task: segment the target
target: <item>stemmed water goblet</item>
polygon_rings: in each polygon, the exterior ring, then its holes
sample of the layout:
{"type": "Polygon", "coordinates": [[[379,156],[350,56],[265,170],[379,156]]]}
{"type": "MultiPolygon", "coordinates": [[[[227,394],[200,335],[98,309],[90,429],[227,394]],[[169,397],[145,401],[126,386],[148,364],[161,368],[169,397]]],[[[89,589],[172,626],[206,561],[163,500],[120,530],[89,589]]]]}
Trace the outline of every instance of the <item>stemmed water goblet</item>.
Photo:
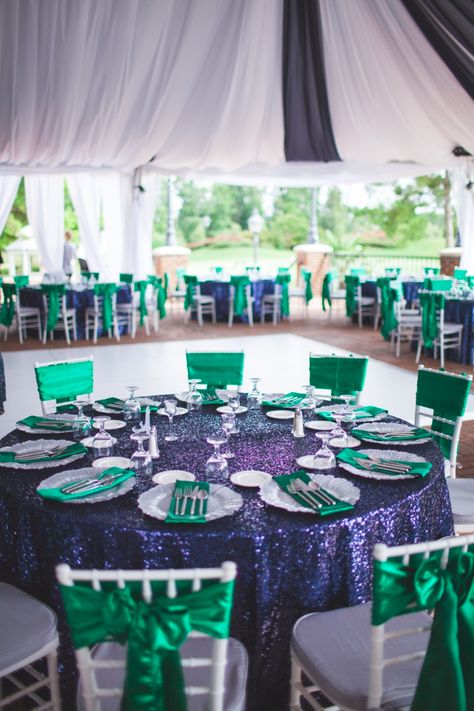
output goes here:
{"type": "MultiPolygon", "coordinates": [[[[222,419],[222,427],[226,435],[226,439],[227,443],[235,427],[235,414],[226,413],[221,415],[222,419]]],[[[221,455],[226,459],[234,458],[235,454],[228,450],[221,455]]]]}
{"type": "Polygon", "coordinates": [[[96,417],[93,421],[99,425],[99,430],[93,439],[92,446],[93,455],[95,459],[99,458],[112,456],[114,452],[114,442],[112,436],[105,430],[105,423],[112,418],[106,416],[96,417]]]}
{"type": "Polygon", "coordinates": [[[214,450],[210,458],[207,460],[205,472],[206,481],[213,483],[220,482],[228,477],[228,466],[226,460],[220,451],[220,446],[226,443],[227,439],[224,434],[217,433],[207,437],[207,442],[213,446],[214,450]]]}
{"type": "Polygon", "coordinates": [[[134,470],[137,475],[141,474],[151,476],[152,472],[152,459],[148,451],[144,449],[144,442],[148,439],[149,435],[146,433],[137,433],[130,435],[130,440],[137,442],[137,450],[132,455],[130,462],[130,468],[134,470]]]}
{"type": "Polygon", "coordinates": [[[322,446],[317,451],[314,456],[314,469],[328,469],[336,467],[336,460],[335,456],[328,446],[328,441],[331,434],[327,433],[319,432],[317,436],[322,442],[322,446]]]}
{"type": "Polygon", "coordinates": [[[259,409],[261,405],[262,401],[262,395],[258,388],[258,384],[261,380],[261,378],[254,378],[249,379],[252,384],[252,390],[248,393],[247,398],[247,404],[249,409],[259,409]]]}
{"type": "Polygon", "coordinates": [[[89,436],[91,428],[91,423],[90,418],[84,415],[83,410],[85,403],[82,401],[77,400],[74,404],[77,408],[78,411],[74,418],[72,422],[72,435],[74,439],[79,440],[88,436],[89,436]]]}
{"type": "Polygon", "coordinates": [[[333,412],[332,416],[335,422],[335,427],[330,431],[329,435],[330,441],[337,440],[342,440],[346,443],[342,446],[346,446],[347,442],[347,434],[343,428],[342,428],[341,424],[344,419],[344,413],[341,409],[341,411],[333,412]]]}
{"type": "Polygon", "coordinates": [[[173,419],[176,414],[177,410],[177,402],[175,398],[166,398],[164,401],[164,407],[165,413],[168,418],[169,426],[168,433],[164,439],[169,442],[175,441],[179,440],[177,436],[173,431],[173,419]]]}
{"type": "Polygon", "coordinates": [[[236,421],[235,417],[240,407],[240,398],[239,394],[237,390],[228,391],[228,397],[227,401],[232,413],[234,416],[234,427],[231,433],[234,434],[240,433],[236,426],[236,421]]]}
{"type": "Polygon", "coordinates": [[[141,418],[141,406],[139,401],[135,397],[135,393],[138,388],[135,386],[127,386],[127,390],[129,391],[129,395],[128,399],[124,403],[123,413],[125,421],[130,422],[139,422],[141,418]]]}
{"type": "Polygon", "coordinates": [[[199,379],[190,379],[189,382],[190,390],[188,393],[186,398],[187,402],[188,411],[193,411],[200,410],[202,406],[203,402],[203,398],[201,393],[197,389],[197,384],[202,381],[199,379]]]}

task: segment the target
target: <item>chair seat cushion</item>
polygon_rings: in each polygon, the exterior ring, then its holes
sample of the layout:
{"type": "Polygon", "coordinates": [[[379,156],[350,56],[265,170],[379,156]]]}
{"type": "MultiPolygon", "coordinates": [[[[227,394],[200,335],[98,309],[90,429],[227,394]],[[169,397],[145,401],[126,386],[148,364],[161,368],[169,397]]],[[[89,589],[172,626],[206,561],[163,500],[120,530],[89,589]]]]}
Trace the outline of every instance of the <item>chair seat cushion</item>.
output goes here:
{"type": "Polygon", "coordinates": [[[35,307],[25,307],[21,306],[20,309],[20,313],[21,317],[34,316],[40,316],[41,312],[39,308],[35,307]]]}
{"type": "Polygon", "coordinates": [[[199,301],[202,304],[211,304],[215,302],[215,298],[213,296],[207,295],[203,295],[199,296],[195,296],[195,301],[199,301]]]}
{"type": "Polygon", "coordinates": [[[346,291],[344,290],[335,290],[330,293],[331,299],[345,299],[346,297],[346,291]]]}
{"type": "MultiPolygon", "coordinates": [[[[244,711],[245,705],[245,693],[247,677],[248,659],[246,651],[242,644],[230,637],[228,646],[225,684],[224,711],[244,711]]],[[[193,657],[205,657],[210,658],[212,651],[212,641],[209,637],[201,638],[190,637],[180,649],[182,659],[193,657]]],[[[115,643],[104,643],[97,646],[92,653],[95,660],[125,660],[126,647],[115,643]]],[[[208,686],[211,667],[187,667],[183,668],[186,686],[208,686]]],[[[100,687],[113,688],[122,688],[125,669],[111,669],[109,670],[100,670],[96,673],[100,687]]],[[[187,697],[187,711],[206,711],[209,707],[208,696],[204,694],[187,697]]],[[[101,711],[120,711],[120,699],[105,699],[101,700],[101,711]]],[[[78,705],[79,711],[84,711],[85,707],[80,696],[81,688],[80,682],[78,693],[78,705]]]]}
{"type": "Polygon", "coordinates": [[[458,333],[462,332],[463,328],[462,324],[451,323],[447,323],[445,322],[444,324],[443,333],[447,334],[450,333],[458,333]]]}
{"type": "Polygon", "coordinates": [[[294,287],[289,290],[289,293],[290,297],[305,297],[306,292],[305,288],[299,287],[294,287]]]}
{"type": "Polygon", "coordinates": [[[455,479],[449,478],[447,481],[454,521],[455,524],[473,524],[474,529],[474,479],[455,479]]]}
{"type": "Polygon", "coordinates": [[[359,304],[359,302],[362,306],[366,306],[375,305],[376,301],[374,297],[361,297],[360,299],[356,299],[357,303],[359,304]]]}
{"type": "Polygon", "coordinates": [[[44,604],[15,587],[0,581],[0,677],[24,666],[24,661],[35,654],[45,646],[55,640],[57,635],[56,616],[52,610],[44,604]]]}
{"type": "MultiPolygon", "coordinates": [[[[366,604],[322,613],[313,613],[299,619],[294,627],[292,637],[292,648],[298,659],[316,684],[337,704],[352,709],[366,711],[368,697],[370,642],[370,626],[371,604],[366,604]]],[[[400,711],[410,706],[421,667],[421,660],[413,660],[405,664],[389,665],[384,674],[384,689],[381,708],[391,711],[400,711]]],[[[429,637],[428,632],[385,641],[385,657],[393,657],[426,649],[429,637]]],[[[432,621],[426,613],[414,613],[389,620],[385,627],[387,632],[409,627],[426,626],[432,621]]]]}

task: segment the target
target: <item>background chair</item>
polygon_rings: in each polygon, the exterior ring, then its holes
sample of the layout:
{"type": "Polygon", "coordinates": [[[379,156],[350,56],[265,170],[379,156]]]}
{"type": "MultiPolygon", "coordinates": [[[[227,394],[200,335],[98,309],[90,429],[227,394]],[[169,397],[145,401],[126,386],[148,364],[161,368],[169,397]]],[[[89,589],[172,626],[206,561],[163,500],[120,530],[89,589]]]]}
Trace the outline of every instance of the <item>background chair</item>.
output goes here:
{"type": "Polygon", "coordinates": [[[77,339],[77,333],[76,308],[68,308],[66,303],[65,284],[43,284],[41,288],[43,292],[44,316],[43,343],[46,343],[48,332],[52,341],[54,338],[54,330],[64,331],[67,343],[70,344],[70,338],[69,331],[71,331],[75,342],[77,339]]]}
{"type": "Polygon", "coordinates": [[[261,302],[260,313],[261,323],[264,323],[267,315],[271,315],[273,325],[276,325],[281,316],[282,289],[280,284],[275,283],[273,293],[263,295],[261,302]]]}
{"type": "Polygon", "coordinates": [[[202,295],[199,283],[197,277],[193,275],[184,275],[183,278],[186,285],[186,294],[184,303],[185,313],[185,323],[188,323],[194,310],[196,312],[198,324],[201,328],[203,325],[203,317],[206,315],[211,315],[212,323],[216,323],[216,305],[214,297],[209,295],[202,295]]]}
{"type": "Polygon", "coordinates": [[[345,275],[346,295],[346,314],[350,319],[354,313],[357,312],[358,327],[362,329],[364,318],[370,317],[377,323],[377,315],[379,311],[378,306],[378,299],[374,297],[362,295],[362,286],[360,283],[360,278],[358,274],[345,275]]]}
{"type": "Polygon", "coordinates": [[[229,291],[229,309],[228,326],[232,328],[234,316],[242,316],[245,312],[247,313],[249,326],[253,327],[253,305],[255,300],[252,294],[249,276],[231,276],[229,291]]]}
{"type": "Polygon", "coordinates": [[[340,289],[338,275],[336,271],[330,271],[325,274],[322,286],[322,305],[323,311],[326,311],[326,306],[328,306],[328,315],[330,319],[332,315],[332,307],[334,302],[346,300],[346,289],[340,289]]]}
{"type": "MultiPolygon", "coordinates": [[[[134,605],[153,610],[153,603],[162,601],[162,614],[166,616],[166,606],[173,598],[190,611],[191,626],[208,630],[208,634],[193,630],[184,634],[185,644],[176,643],[184,676],[185,692],[189,711],[244,711],[248,660],[245,648],[236,640],[228,637],[232,603],[232,590],[236,572],[235,563],[227,562],[216,569],[116,571],[73,571],[66,565],[59,565],[56,570],[61,587],[69,623],[73,630],[78,628],[77,602],[74,610],[67,602],[83,590],[83,583],[89,583],[91,588],[97,592],[97,609],[101,614],[103,598],[107,593],[114,595],[113,589],[128,589],[128,608],[134,605]],[[208,612],[195,613],[192,598],[199,600],[213,590],[220,607],[207,603],[208,612]],[[219,631],[214,631],[213,621],[219,625],[219,631]],[[82,586],[74,586],[77,581],[82,586]]],[[[120,709],[127,654],[125,646],[109,639],[114,639],[112,631],[105,630],[98,638],[99,644],[92,649],[86,644],[76,643],[76,660],[81,675],[78,693],[80,711],[97,711],[99,702],[104,700],[108,711],[120,709]]],[[[167,669],[171,668],[173,654],[167,653],[167,669]]],[[[134,632],[132,627],[122,632],[125,639],[134,632]]],[[[173,683],[173,692],[180,685],[175,676],[173,683]]],[[[169,701],[164,707],[169,711],[175,707],[169,701]]],[[[140,692],[147,683],[142,677],[140,692]]],[[[121,623],[117,620],[114,626],[116,630],[121,623]]],[[[96,600],[89,597],[89,604],[96,600]]],[[[179,621],[173,621],[176,628],[179,621]]],[[[141,660],[142,667],[147,663],[141,660]]]]}
{"type": "Polygon", "coordinates": [[[85,330],[86,340],[90,339],[90,331],[92,328],[93,336],[93,343],[97,342],[99,327],[108,332],[108,338],[112,338],[112,330],[117,341],[120,341],[120,336],[119,325],[117,315],[116,292],[117,288],[116,284],[110,283],[94,284],[93,307],[86,308],[85,313],[85,330]]]}
{"type": "MultiPolygon", "coordinates": [[[[454,607],[461,603],[463,594],[462,575],[456,563],[464,555],[470,558],[474,553],[474,535],[390,548],[381,543],[374,548],[374,592],[373,603],[306,615],[298,620],[293,630],[291,645],[292,668],[291,681],[291,711],[310,708],[322,711],[328,706],[322,706],[315,694],[320,690],[335,705],[330,707],[358,711],[381,709],[402,711],[409,708],[416,697],[418,709],[433,709],[429,695],[439,699],[439,708],[456,708],[451,694],[453,677],[468,682],[467,675],[472,670],[463,671],[459,664],[447,662],[460,652],[462,658],[465,643],[462,634],[440,620],[434,643],[430,644],[432,621],[420,604],[418,594],[426,596],[426,590],[419,593],[415,587],[415,570],[420,576],[416,582],[435,585],[441,569],[444,577],[450,577],[454,590],[454,607]],[[306,705],[300,704],[303,697],[306,705]]],[[[446,584],[443,592],[431,597],[432,607],[439,601],[434,616],[444,615],[450,588],[446,584]]]]}
{"type": "Polygon", "coordinates": [[[199,379],[202,383],[215,388],[224,388],[229,385],[241,385],[243,380],[244,364],[245,355],[243,351],[235,352],[190,352],[186,351],[186,360],[188,379],[199,379]]]}
{"type": "Polygon", "coordinates": [[[434,291],[422,290],[419,294],[422,316],[422,326],[418,343],[416,358],[418,364],[421,354],[421,350],[423,346],[429,348],[433,347],[434,351],[434,358],[437,358],[437,351],[439,346],[440,352],[440,359],[441,367],[444,367],[446,350],[455,349],[460,352],[462,342],[463,324],[446,322],[445,319],[445,298],[443,294],[434,291]]]}
{"type": "Polygon", "coordinates": [[[312,272],[304,267],[301,267],[299,274],[299,283],[297,287],[290,288],[289,293],[291,299],[299,299],[302,301],[305,319],[308,317],[309,309],[309,304],[313,297],[313,293],[311,281],[312,281],[312,272]]]}
{"type": "Polygon", "coordinates": [[[78,400],[87,404],[91,402],[94,385],[93,365],[94,367],[93,355],[89,357],[71,360],[40,363],[35,363],[35,374],[38,392],[43,414],[55,414],[59,405],[71,404],[78,400]]]}
{"type": "Polygon", "coordinates": [[[358,404],[365,382],[369,356],[357,357],[352,356],[320,355],[311,353],[309,361],[309,371],[310,384],[319,390],[328,390],[333,398],[343,395],[353,395],[358,404]]]}
{"type": "Polygon", "coordinates": [[[163,283],[164,279],[155,275],[149,275],[148,280],[151,285],[151,294],[148,295],[146,303],[149,319],[153,326],[155,333],[159,332],[160,321],[166,317],[166,304],[167,296],[166,287],[163,283]]]}
{"type": "Polygon", "coordinates": [[[391,350],[395,348],[396,358],[400,357],[400,350],[402,341],[410,343],[419,337],[422,323],[422,319],[420,310],[415,308],[410,309],[406,308],[406,303],[403,299],[394,303],[395,317],[397,323],[396,328],[391,331],[391,350]]]}
{"type": "MultiPolygon", "coordinates": [[[[131,290],[131,301],[126,303],[117,304],[116,308],[116,312],[119,330],[122,325],[133,338],[135,338],[138,324],[145,327],[146,336],[150,336],[150,321],[148,307],[147,303],[148,299],[147,294],[153,287],[149,284],[149,280],[140,280],[133,282],[123,282],[130,284],[131,290]]],[[[127,277],[131,275],[121,274],[120,277],[127,277]]]]}
{"type": "Polygon", "coordinates": [[[25,708],[57,711],[61,709],[57,664],[57,649],[59,645],[56,616],[50,608],[17,588],[0,581],[0,683],[1,687],[0,708],[21,709],[25,708]],[[46,657],[47,669],[46,675],[36,667],[36,663],[46,657]],[[23,706],[22,699],[28,699],[28,706],[23,706]],[[44,695],[47,689],[49,699],[44,695]]]}

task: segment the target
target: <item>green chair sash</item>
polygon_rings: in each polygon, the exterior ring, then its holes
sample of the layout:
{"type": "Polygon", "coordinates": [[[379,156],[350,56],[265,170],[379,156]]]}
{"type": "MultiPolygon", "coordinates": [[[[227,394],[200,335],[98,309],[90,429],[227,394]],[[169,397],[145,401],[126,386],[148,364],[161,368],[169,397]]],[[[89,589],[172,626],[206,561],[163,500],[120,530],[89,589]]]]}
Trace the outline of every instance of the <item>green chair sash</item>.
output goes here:
{"type": "Polygon", "coordinates": [[[331,309],[332,303],[330,286],[331,282],[335,279],[335,272],[327,272],[324,277],[322,287],[322,307],[323,311],[326,311],[326,303],[331,309]]]}
{"type": "Polygon", "coordinates": [[[377,285],[380,289],[381,295],[381,312],[382,320],[381,327],[381,333],[385,340],[389,340],[392,332],[397,326],[398,323],[395,314],[395,310],[394,306],[395,302],[399,300],[400,296],[399,291],[391,285],[391,277],[382,277],[377,280],[377,285]]]}
{"type": "Polygon", "coordinates": [[[168,298],[169,284],[169,276],[167,272],[165,272],[163,278],[163,286],[165,298],[165,302],[168,298]]]}
{"type": "Polygon", "coordinates": [[[467,276],[467,269],[454,268],[453,277],[458,280],[466,280],[467,276]]]}
{"type": "Polygon", "coordinates": [[[246,288],[250,283],[249,277],[246,275],[244,276],[231,276],[230,283],[235,289],[234,296],[234,314],[240,317],[248,306],[247,301],[247,295],[246,288]]]}
{"type": "Polygon", "coordinates": [[[113,323],[113,296],[117,290],[117,285],[113,283],[94,284],[94,294],[99,297],[103,297],[103,311],[102,316],[104,329],[107,330],[111,328],[113,323]]]}
{"type": "Polygon", "coordinates": [[[426,267],[426,266],[422,268],[425,275],[426,276],[435,275],[435,276],[440,274],[440,268],[438,267],[426,267]]]}
{"type": "Polygon", "coordinates": [[[160,319],[164,319],[166,316],[166,305],[167,295],[166,291],[167,287],[167,274],[165,273],[164,279],[155,275],[150,275],[148,278],[148,282],[152,285],[156,292],[157,301],[156,305],[157,311],[158,309],[160,319]],[[165,281],[165,285],[163,285],[163,281],[165,281]]]}
{"type": "Polygon", "coordinates": [[[361,276],[366,274],[366,269],[362,267],[357,267],[359,268],[351,268],[350,271],[350,275],[355,276],[361,276]]]}
{"type": "Polygon", "coordinates": [[[426,289],[436,291],[450,291],[452,287],[452,280],[445,278],[439,278],[425,277],[423,284],[423,288],[426,289]]]}
{"type": "Polygon", "coordinates": [[[275,281],[281,288],[281,312],[282,316],[289,316],[289,283],[291,279],[291,275],[287,271],[277,274],[275,281]]]}
{"type": "Polygon", "coordinates": [[[395,616],[435,608],[435,614],[429,642],[412,705],[410,711],[444,711],[448,708],[458,711],[471,711],[474,707],[474,545],[469,550],[453,549],[450,553],[446,569],[441,569],[439,552],[434,553],[424,560],[421,555],[411,559],[407,565],[401,559],[391,559],[387,561],[374,561],[374,591],[372,613],[373,625],[380,625],[395,616]]]}
{"type": "Polygon", "coordinates": [[[210,584],[197,591],[171,598],[156,594],[149,604],[140,597],[140,590],[128,585],[124,588],[97,591],[85,586],[60,586],[74,647],[78,649],[113,640],[121,644],[127,644],[126,673],[121,707],[123,711],[186,711],[187,707],[179,649],[192,630],[220,639],[228,638],[232,605],[234,582],[230,581],[210,584]]]}
{"type": "Polygon", "coordinates": [[[357,301],[356,297],[357,293],[357,289],[360,283],[360,279],[358,275],[345,275],[346,296],[345,300],[346,304],[346,316],[351,318],[356,309],[356,305],[357,301]]]}
{"type": "Polygon", "coordinates": [[[182,278],[183,278],[186,286],[186,292],[184,302],[184,309],[192,308],[194,303],[195,295],[195,290],[198,283],[198,279],[197,276],[184,274],[182,278]]]}
{"type": "Polygon", "coordinates": [[[47,322],[46,327],[47,331],[52,331],[55,329],[58,319],[61,307],[61,300],[65,293],[65,284],[42,284],[41,289],[46,297],[48,304],[47,322]]]}
{"type": "Polygon", "coordinates": [[[89,271],[81,271],[81,276],[82,276],[89,280],[92,276],[97,282],[99,279],[99,274],[101,273],[94,271],[95,272],[89,271]]]}
{"type": "Polygon", "coordinates": [[[2,283],[3,301],[0,312],[0,324],[8,328],[12,324],[15,313],[15,304],[14,297],[17,292],[16,286],[13,284],[2,283]]]}
{"type": "Polygon", "coordinates": [[[186,356],[188,379],[199,379],[209,386],[216,388],[224,388],[228,385],[241,385],[243,380],[244,360],[244,353],[240,352],[187,352],[186,356]]]}
{"type": "Polygon", "coordinates": [[[311,281],[312,279],[312,272],[306,269],[307,268],[302,268],[300,273],[305,283],[305,301],[307,305],[313,299],[313,293],[311,281]]]}
{"type": "Polygon", "coordinates": [[[350,356],[346,357],[330,356],[326,356],[310,357],[310,384],[319,389],[329,389],[333,396],[348,395],[354,395],[358,392],[362,391],[365,381],[367,369],[368,359],[350,356]]]}
{"type": "MultiPolygon", "coordinates": [[[[432,410],[435,416],[454,421],[465,413],[471,385],[471,381],[467,378],[451,375],[442,370],[435,372],[425,369],[420,369],[418,373],[416,395],[416,405],[432,410]]],[[[434,419],[431,426],[432,431],[453,436],[455,425],[434,419]]],[[[444,455],[449,458],[451,447],[451,441],[444,438],[435,436],[435,440],[440,447],[444,455]]]]}
{"type": "Polygon", "coordinates": [[[134,291],[139,293],[139,306],[140,322],[140,326],[143,326],[144,319],[147,315],[146,293],[149,282],[149,280],[139,280],[134,283],[134,291]]]}
{"type": "Polygon", "coordinates": [[[82,360],[56,363],[45,365],[39,365],[35,367],[35,374],[39,396],[41,401],[55,400],[60,403],[74,400],[80,395],[87,395],[92,393],[94,384],[93,375],[93,360],[82,360]]]}
{"type": "Polygon", "coordinates": [[[389,278],[396,278],[400,275],[401,271],[401,267],[385,267],[385,275],[389,278]],[[393,276],[394,273],[397,276],[393,276]]]}
{"type": "Polygon", "coordinates": [[[429,293],[420,293],[419,296],[420,303],[422,310],[422,330],[423,342],[426,347],[431,348],[438,334],[438,323],[437,310],[444,308],[445,298],[443,294],[429,293]]]}
{"type": "Polygon", "coordinates": [[[253,271],[259,272],[261,271],[261,267],[259,266],[246,266],[245,269],[246,272],[255,272],[253,271]]]}
{"type": "Polygon", "coordinates": [[[20,275],[18,276],[14,276],[13,279],[14,283],[18,289],[25,287],[29,285],[29,276],[27,275],[20,275]]]}
{"type": "Polygon", "coordinates": [[[134,278],[133,274],[129,273],[120,273],[119,276],[119,280],[121,283],[132,284],[134,279],[134,278]]]}

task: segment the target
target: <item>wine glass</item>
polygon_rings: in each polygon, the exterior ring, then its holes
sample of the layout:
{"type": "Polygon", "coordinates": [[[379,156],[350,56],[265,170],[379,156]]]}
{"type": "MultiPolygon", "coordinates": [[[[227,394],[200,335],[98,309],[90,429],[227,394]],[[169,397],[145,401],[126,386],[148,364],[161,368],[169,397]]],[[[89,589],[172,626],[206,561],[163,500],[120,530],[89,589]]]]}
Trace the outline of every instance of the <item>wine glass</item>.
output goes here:
{"type": "Polygon", "coordinates": [[[318,403],[315,397],[315,390],[314,386],[310,385],[302,386],[305,393],[304,399],[300,402],[298,407],[302,410],[308,412],[306,413],[312,414],[314,410],[318,403]]]}
{"type": "Polygon", "coordinates": [[[78,411],[72,422],[72,435],[74,439],[79,440],[85,437],[89,436],[91,428],[90,418],[83,414],[83,408],[85,403],[79,400],[74,403],[78,411]]]}
{"type": "Polygon", "coordinates": [[[252,384],[252,390],[248,393],[247,398],[247,404],[250,409],[259,409],[261,405],[262,399],[262,395],[258,389],[258,384],[261,380],[261,378],[251,378],[250,381],[252,384]]]}
{"type": "Polygon", "coordinates": [[[189,379],[190,390],[186,398],[187,402],[188,411],[193,411],[200,410],[202,406],[203,402],[203,398],[201,393],[197,389],[197,384],[202,381],[199,379],[189,379]]]}
{"type": "Polygon", "coordinates": [[[137,433],[130,435],[130,440],[137,442],[138,448],[132,455],[130,462],[130,468],[134,470],[137,475],[141,474],[151,476],[152,472],[152,459],[148,451],[144,449],[144,442],[148,439],[149,435],[146,433],[137,433]]]}
{"type": "Polygon", "coordinates": [[[355,395],[340,395],[339,397],[344,403],[344,407],[343,412],[345,416],[350,412],[353,412],[353,406],[351,405],[351,401],[355,400],[355,395]]]}
{"type": "Polygon", "coordinates": [[[177,402],[175,398],[166,398],[164,401],[164,407],[165,413],[168,417],[169,427],[168,434],[164,437],[165,441],[177,441],[178,437],[173,431],[173,419],[177,411],[177,402]]]}
{"type": "Polygon", "coordinates": [[[127,386],[127,390],[129,391],[129,395],[128,399],[124,403],[123,413],[125,421],[130,422],[139,422],[141,418],[141,406],[139,401],[135,397],[135,391],[138,389],[137,386],[127,386]]]}
{"type": "Polygon", "coordinates": [[[207,460],[205,472],[206,480],[212,483],[221,482],[228,477],[228,468],[226,460],[220,451],[220,446],[226,443],[227,439],[223,434],[216,433],[207,438],[207,442],[214,446],[214,451],[210,458],[207,460]]]}
{"type": "Polygon", "coordinates": [[[231,434],[236,434],[240,432],[239,431],[236,426],[236,421],[235,417],[239,409],[240,405],[240,397],[238,391],[234,390],[230,390],[232,391],[228,391],[228,397],[227,401],[230,408],[234,417],[234,427],[231,434]]]}
{"type": "Polygon", "coordinates": [[[93,455],[95,459],[99,458],[112,456],[114,451],[114,444],[112,436],[105,430],[105,423],[112,418],[106,416],[94,418],[94,423],[99,424],[99,430],[93,439],[92,446],[93,455]]]}
{"type": "Polygon", "coordinates": [[[341,425],[344,418],[344,413],[341,409],[341,411],[333,412],[332,416],[335,422],[335,426],[333,430],[331,430],[329,434],[330,440],[338,440],[342,439],[345,443],[344,446],[348,445],[347,444],[347,434],[341,425]]]}
{"type": "MultiPolygon", "coordinates": [[[[233,431],[235,427],[235,414],[226,413],[221,415],[222,419],[222,427],[226,435],[226,441],[228,442],[229,438],[233,431]]],[[[221,455],[226,459],[234,458],[235,454],[228,450],[221,455]]]]}
{"type": "Polygon", "coordinates": [[[322,442],[322,446],[317,451],[314,456],[314,465],[315,469],[328,469],[336,467],[336,460],[335,456],[328,446],[328,441],[331,434],[319,432],[318,437],[322,442]]]}

